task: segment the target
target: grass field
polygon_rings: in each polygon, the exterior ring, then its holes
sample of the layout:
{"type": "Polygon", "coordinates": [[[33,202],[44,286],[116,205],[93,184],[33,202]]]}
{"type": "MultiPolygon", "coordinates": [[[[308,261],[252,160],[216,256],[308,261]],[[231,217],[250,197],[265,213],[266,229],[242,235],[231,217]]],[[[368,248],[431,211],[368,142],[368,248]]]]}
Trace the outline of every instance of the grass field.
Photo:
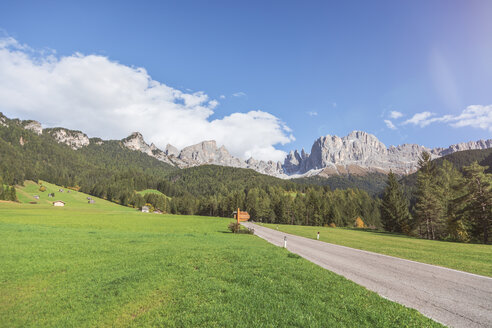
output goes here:
{"type": "MultiPolygon", "coordinates": [[[[142,213],[97,199],[94,205],[87,204],[83,193],[69,193],[54,199],[66,197],[67,205],[63,208],[54,208],[47,201],[34,204],[0,203],[0,327],[68,327],[119,326],[212,327],[357,327],[367,326],[394,327],[426,327],[439,325],[415,311],[382,298],[372,292],[254,236],[228,233],[226,227],[230,219],[164,215],[142,213]]],[[[28,198],[33,186],[25,186],[23,197],[28,198]]]]}
{"type": "Polygon", "coordinates": [[[316,239],[317,232],[320,231],[320,240],[331,243],[393,256],[397,257],[446,267],[454,269],[482,275],[492,277],[492,245],[470,244],[426,240],[409,237],[404,235],[373,231],[353,229],[349,228],[336,228],[305,226],[282,225],[270,224],[261,224],[264,226],[274,229],[278,229],[284,232],[309,238],[316,239]]]}
{"type": "Polygon", "coordinates": [[[165,198],[169,199],[171,198],[161,192],[155,189],[146,189],[144,190],[136,192],[140,194],[143,196],[150,193],[155,194],[161,195],[167,197],[165,198]]]}
{"type": "Polygon", "coordinates": [[[44,206],[51,206],[52,202],[56,200],[60,200],[66,202],[65,207],[61,210],[64,210],[68,208],[85,210],[100,209],[112,209],[134,211],[134,209],[120,206],[114,203],[79,192],[63,188],[46,182],[42,182],[42,186],[46,187],[46,191],[42,192],[39,190],[40,185],[31,181],[26,181],[24,186],[17,186],[16,188],[18,200],[22,203],[28,203],[34,201],[38,204],[26,204],[34,208],[38,208],[44,206]],[[90,197],[95,200],[95,204],[89,204],[87,198],[90,197]],[[56,194],[53,198],[47,196],[50,192],[56,194]],[[35,195],[39,196],[39,200],[34,198],[35,195]],[[62,188],[63,192],[58,191],[62,188]]]}

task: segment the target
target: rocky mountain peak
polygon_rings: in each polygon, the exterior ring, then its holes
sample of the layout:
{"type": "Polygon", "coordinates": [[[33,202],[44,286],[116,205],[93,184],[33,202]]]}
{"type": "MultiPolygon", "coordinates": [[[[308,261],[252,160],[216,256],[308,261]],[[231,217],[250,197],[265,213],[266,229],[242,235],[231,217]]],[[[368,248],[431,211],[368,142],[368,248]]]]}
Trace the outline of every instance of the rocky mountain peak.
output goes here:
{"type": "Polygon", "coordinates": [[[311,153],[305,161],[300,165],[301,171],[306,172],[313,169],[322,169],[330,164],[351,163],[359,162],[364,163],[374,157],[386,154],[387,150],[385,145],[378,140],[375,136],[362,131],[354,131],[345,137],[341,138],[337,136],[332,136],[328,135],[317,139],[312,146],[311,153]]]}
{"type": "Polygon", "coordinates": [[[32,131],[37,134],[40,135],[43,133],[43,130],[41,125],[42,124],[37,121],[31,120],[27,120],[29,121],[22,121],[22,125],[24,126],[24,129],[32,131]]]}
{"type": "MultiPolygon", "coordinates": [[[[131,150],[139,151],[144,153],[159,160],[174,166],[180,166],[176,162],[171,160],[168,155],[168,154],[162,151],[153,143],[150,145],[145,142],[143,135],[139,132],[133,132],[131,135],[121,141],[125,147],[131,150]]],[[[171,144],[167,146],[172,147],[171,144]]]]}
{"type": "Polygon", "coordinates": [[[5,116],[4,117],[2,113],[0,113],[0,126],[9,127],[9,126],[7,122],[7,118],[5,116]]]}
{"type": "Polygon", "coordinates": [[[87,135],[80,131],[72,130],[61,128],[50,128],[48,129],[44,129],[44,133],[45,132],[50,135],[59,143],[63,143],[67,145],[73,149],[76,150],[89,145],[90,141],[87,135]]]}
{"type": "Polygon", "coordinates": [[[232,156],[223,145],[219,148],[218,148],[215,140],[207,140],[194,145],[183,148],[179,154],[178,158],[192,166],[206,164],[212,164],[236,167],[240,167],[245,164],[239,159],[232,156]]]}
{"type": "Polygon", "coordinates": [[[485,149],[492,148],[492,139],[487,139],[489,140],[481,140],[469,142],[457,143],[459,144],[452,145],[447,148],[436,148],[432,150],[432,154],[438,155],[439,156],[443,156],[459,151],[468,150],[481,149],[485,149]]]}
{"type": "MultiPolygon", "coordinates": [[[[300,168],[300,165],[303,159],[303,158],[299,153],[297,150],[293,151],[291,150],[284,160],[284,170],[287,172],[298,172],[300,168]]],[[[305,153],[302,154],[305,155],[305,153]]]]}
{"type": "Polygon", "coordinates": [[[126,138],[122,140],[124,146],[132,150],[137,150],[146,153],[149,155],[153,154],[152,153],[152,149],[151,148],[145,141],[142,134],[139,132],[133,132],[131,135],[126,138]]]}
{"type": "Polygon", "coordinates": [[[142,140],[144,140],[143,136],[140,132],[136,131],[137,132],[133,132],[125,139],[136,139],[144,141],[142,140]]]}
{"type": "Polygon", "coordinates": [[[175,147],[169,144],[167,144],[165,149],[164,152],[165,154],[169,156],[173,156],[177,157],[179,154],[179,150],[175,147]]]}
{"type": "Polygon", "coordinates": [[[332,136],[328,135],[315,140],[311,150],[311,154],[305,154],[301,151],[301,160],[295,156],[296,152],[290,152],[286,158],[283,167],[286,173],[290,175],[295,174],[308,175],[318,172],[324,176],[336,174],[364,174],[370,172],[387,172],[392,171],[399,174],[409,174],[416,170],[419,157],[423,151],[430,152],[434,159],[457,151],[473,149],[484,149],[492,147],[492,140],[482,140],[475,142],[462,143],[445,148],[430,149],[416,144],[405,144],[388,148],[373,135],[362,131],[353,131],[345,137],[332,136]]]}

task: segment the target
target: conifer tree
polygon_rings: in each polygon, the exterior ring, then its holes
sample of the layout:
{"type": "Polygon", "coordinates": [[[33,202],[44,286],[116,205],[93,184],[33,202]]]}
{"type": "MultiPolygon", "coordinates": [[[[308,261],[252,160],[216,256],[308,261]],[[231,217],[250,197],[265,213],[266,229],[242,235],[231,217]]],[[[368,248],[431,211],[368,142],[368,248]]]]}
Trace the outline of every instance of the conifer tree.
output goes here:
{"type": "Polygon", "coordinates": [[[15,186],[11,186],[10,189],[9,193],[9,197],[8,200],[14,201],[18,201],[17,197],[16,192],[15,186]]]}
{"type": "Polygon", "coordinates": [[[440,231],[439,236],[441,238],[449,238],[456,241],[469,241],[469,238],[467,230],[466,222],[457,216],[457,207],[453,204],[453,200],[464,195],[464,189],[462,185],[463,176],[453,165],[450,161],[444,160],[439,168],[437,177],[439,185],[442,191],[442,201],[443,211],[445,215],[445,226],[442,227],[445,229],[440,231]]]}
{"type": "Polygon", "coordinates": [[[391,171],[388,176],[387,185],[384,191],[381,207],[380,206],[381,214],[381,219],[384,229],[391,232],[402,232],[408,234],[410,231],[410,214],[408,208],[408,200],[403,195],[402,189],[396,178],[396,176],[391,171]]]}
{"type": "Polygon", "coordinates": [[[3,181],[2,177],[0,175],[0,200],[4,200],[5,198],[5,194],[4,190],[3,181]]]}
{"type": "Polygon", "coordinates": [[[428,239],[436,239],[436,233],[437,225],[441,222],[443,215],[443,209],[440,194],[440,190],[437,185],[435,176],[436,172],[435,164],[431,160],[431,155],[427,152],[423,152],[419,160],[418,164],[420,168],[417,175],[417,200],[415,206],[415,213],[418,220],[419,232],[420,235],[428,239]]]}
{"type": "Polygon", "coordinates": [[[472,227],[472,233],[475,238],[481,238],[483,243],[487,245],[492,228],[492,175],[484,172],[489,167],[481,166],[476,162],[471,165],[463,168],[465,178],[463,187],[467,192],[462,196],[457,198],[455,201],[461,209],[458,213],[459,217],[469,221],[472,227]]]}

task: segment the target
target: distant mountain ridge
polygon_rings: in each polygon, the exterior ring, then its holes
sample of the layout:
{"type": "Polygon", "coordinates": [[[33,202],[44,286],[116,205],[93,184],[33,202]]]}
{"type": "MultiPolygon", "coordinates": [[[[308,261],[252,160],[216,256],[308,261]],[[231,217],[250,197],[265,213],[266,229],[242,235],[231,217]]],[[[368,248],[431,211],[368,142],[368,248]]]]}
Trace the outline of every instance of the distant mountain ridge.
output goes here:
{"type": "Polygon", "coordinates": [[[317,139],[312,146],[311,153],[307,154],[303,149],[300,154],[297,150],[289,153],[286,158],[283,166],[286,173],[290,175],[296,174],[301,175],[318,170],[318,175],[327,176],[341,174],[349,174],[362,175],[366,173],[376,172],[387,173],[391,170],[395,173],[404,175],[416,172],[419,155],[424,151],[429,152],[435,159],[459,151],[467,150],[492,148],[492,139],[455,144],[447,148],[437,148],[431,149],[415,144],[405,144],[388,148],[373,135],[362,131],[354,131],[345,137],[332,136],[328,135],[317,139]]]}
{"type": "MultiPolygon", "coordinates": [[[[430,153],[434,159],[459,151],[467,150],[492,148],[492,139],[466,142],[452,145],[447,148],[436,148],[432,149],[416,144],[406,144],[387,147],[373,135],[362,131],[354,131],[344,137],[327,135],[319,138],[314,142],[310,153],[306,153],[304,149],[292,151],[284,158],[284,163],[269,161],[259,161],[252,158],[245,161],[231,155],[224,146],[218,147],[215,140],[203,141],[197,144],[186,147],[180,151],[169,143],[163,151],[152,144],[147,144],[141,133],[135,132],[120,141],[126,148],[144,153],[161,161],[179,168],[185,168],[209,164],[240,168],[249,168],[261,173],[285,179],[314,176],[327,177],[337,175],[354,175],[359,176],[371,173],[387,173],[391,170],[395,173],[403,175],[411,174],[417,170],[418,158],[424,150],[430,153]]],[[[27,121],[13,120],[26,129],[31,130],[39,135],[45,133],[51,135],[57,142],[66,144],[75,150],[85,147],[92,143],[101,144],[105,142],[97,137],[89,139],[87,135],[80,131],[76,131],[63,128],[52,128],[42,129],[41,124],[31,120],[27,121]]],[[[0,115],[0,125],[7,121],[0,115]]]]}

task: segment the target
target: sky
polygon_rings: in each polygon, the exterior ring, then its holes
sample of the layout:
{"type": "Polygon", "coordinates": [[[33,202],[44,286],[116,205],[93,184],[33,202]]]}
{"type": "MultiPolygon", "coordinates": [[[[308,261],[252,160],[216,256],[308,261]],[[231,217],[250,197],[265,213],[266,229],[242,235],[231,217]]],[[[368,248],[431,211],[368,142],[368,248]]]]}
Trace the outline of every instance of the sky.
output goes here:
{"type": "Polygon", "coordinates": [[[134,131],[140,131],[146,140],[162,148],[169,142],[179,148],[213,138],[237,157],[280,160],[291,150],[304,148],[309,152],[315,139],[325,135],[345,136],[355,129],[375,134],[386,146],[408,143],[415,143],[431,147],[443,147],[460,142],[492,138],[492,1],[417,0],[412,1],[43,1],[5,1],[0,2],[0,111],[9,117],[39,120],[45,127],[62,126],[107,139],[122,139],[134,131]]]}

